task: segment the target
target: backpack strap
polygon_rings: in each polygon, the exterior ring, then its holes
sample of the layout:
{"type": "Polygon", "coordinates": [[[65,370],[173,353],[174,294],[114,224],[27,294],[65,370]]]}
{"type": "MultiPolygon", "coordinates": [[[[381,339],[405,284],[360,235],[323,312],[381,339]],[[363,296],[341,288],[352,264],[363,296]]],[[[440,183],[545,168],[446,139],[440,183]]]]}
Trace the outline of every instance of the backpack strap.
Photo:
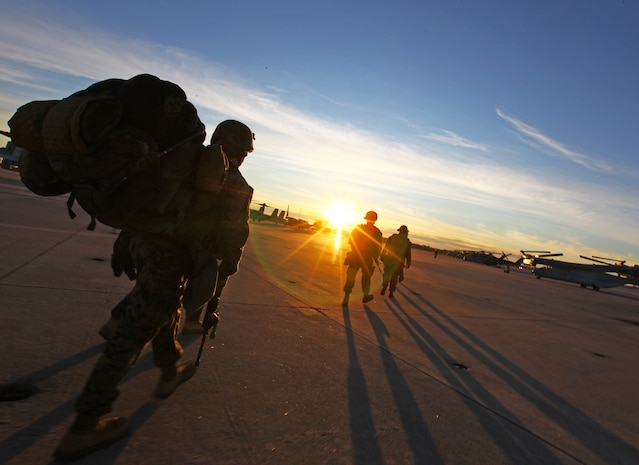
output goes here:
{"type": "MultiPolygon", "coordinates": [[[[72,191],[69,196],[66,203],[68,214],[71,219],[73,219],[77,216],[72,209],[74,203],[76,199],[75,193],[72,191]]],[[[97,222],[95,217],[91,214],[91,219],[89,224],[86,229],[90,231],[96,230],[95,229],[97,222]]]]}
{"type": "Polygon", "coordinates": [[[72,207],[75,202],[75,193],[72,191],[69,196],[66,203],[68,214],[71,219],[74,219],[77,215],[73,212],[72,207]]]}

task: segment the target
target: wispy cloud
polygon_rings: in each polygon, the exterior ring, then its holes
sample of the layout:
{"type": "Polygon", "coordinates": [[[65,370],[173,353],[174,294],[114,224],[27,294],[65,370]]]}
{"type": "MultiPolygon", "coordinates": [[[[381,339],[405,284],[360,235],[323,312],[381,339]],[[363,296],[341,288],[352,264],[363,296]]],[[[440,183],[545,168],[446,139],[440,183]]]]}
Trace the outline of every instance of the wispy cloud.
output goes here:
{"type": "Polygon", "coordinates": [[[587,155],[571,150],[561,143],[544,134],[539,130],[506,113],[498,107],[495,112],[503,119],[512,125],[519,134],[523,142],[536,148],[542,148],[548,153],[554,156],[560,156],[572,162],[580,165],[590,170],[609,173],[612,172],[612,167],[603,161],[595,159],[587,155]]]}
{"type": "Polygon", "coordinates": [[[452,131],[446,130],[441,130],[441,133],[432,133],[422,136],[427,139],[432,140],[453,146],[478,150],[485,152],[488,152],[488,147],[484,144],[479,143],[471,141],[462,137],[458,135],[452,131]]]}
{"type": "MultiPolygon", "coordinates": [[[[469,140],[452,131],[443,130],[398,143],[396,138],[343,121],[304,112],[286,102],[287,89],[262,87],[246,81],[226,67],[184,50],[153,43],[112,36],[94,29],[85,30],[36,21],[14,21],[0,17],[0,60],[4,65],[0,80],[10,86],[22,86],[22,95],[33,95],[32,99],[59,98],[76,90],[78,80],[92,81],[114,77],[126,78],[145,72],[177,83],[184,89],[210,131],[221,119],[232,117],[247,122],[257,134],[256,148],[243,167],[243,171],[256,190],[256,198],[283,208],[291,202],[291,209],[307,211],[331,199],[346,198],[363,211],[374,206],[380,212],[380,227],[386,221],[391,231],[409,219],[412,233],[429,232],[429,236],[463,240],[467,243],[498,242],[499,238],[489,234],[489,219],[497,218],[504,224],[515,224],[523,216],[542,225],[560,221],[566,228],[595,230],[622,239],[622,235],[639,228],[637,209],[631,202],[636,196],[601,188],[595,195],[593,187],[576,180],[555,184],[514,167],[487,161],[496,157],[461,157],[452,155],[456,147],[493,154],[496,146],[469,140]],[[624,207],[624,224],[614,228],[606,227],[617,219],[619,205],[624,207]],[[49,77],[42,85],[41,73],[49,77]],[[424,143],[424,139],[442,144],[424,143]]],[[[514,127],[526,141],[594,170],[606,170],[590,158],[572,151],[533,128],[498,109],[497,114],[514,127]]],[[[15,98],[0,97],[0,112],[9,112],[17,107],[15,98]]]]}

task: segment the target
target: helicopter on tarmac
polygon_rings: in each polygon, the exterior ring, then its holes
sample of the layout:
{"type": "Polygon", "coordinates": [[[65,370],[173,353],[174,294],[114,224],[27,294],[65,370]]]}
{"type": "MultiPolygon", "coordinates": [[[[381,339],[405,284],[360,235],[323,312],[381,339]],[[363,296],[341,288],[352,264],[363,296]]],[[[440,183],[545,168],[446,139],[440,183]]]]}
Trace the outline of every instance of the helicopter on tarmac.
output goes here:
{"type": "Polygon", "coordinates": [[[507,258],[512,254],[507,254],[502,251],[501,255],[495,252],[477,251],[462,251],[458,253],[458,257],[465,261],[469,261],[478,263],[482,263],[489,266],[503,267],[505,273],[510,273],[510,267],[518,266],[521,261],[521,258],[516,262],[512,262],[507,258]]]}
{"type": "Polygon", "coordinates": [[[625,265],[625,261],[616,261],[612,259],[601,259],[601,257],[594,257],[590,258],[582,256],[580,257],[600,263],[598,264],[591,264],[577,263],[558,260],[549,257],[561,256],[564,254],[556,253],[522,250],[522,265],[531,267],[532,271],[539,280],[541,277],[579,284],[583,288],[592,287],[593,291],[602,288],[609,288],[627,285],[639,285],[639,265],[629,266],[625,265]],[[612,260],[616,263],[608,263],[612,260]]]}
{"type": "Polygon", "coordinates": [[[287,212],[283,210],[281,212],[277,207],[272,211],[270,215],[265,214],[265,208],[270,206],[265,203],[259,203],[260,207],[259,210],[250,209],[250,219],[253,221],[263,222],[261,221],[272,222],[278,224],[286,224],[285,216],[287,212]]]}

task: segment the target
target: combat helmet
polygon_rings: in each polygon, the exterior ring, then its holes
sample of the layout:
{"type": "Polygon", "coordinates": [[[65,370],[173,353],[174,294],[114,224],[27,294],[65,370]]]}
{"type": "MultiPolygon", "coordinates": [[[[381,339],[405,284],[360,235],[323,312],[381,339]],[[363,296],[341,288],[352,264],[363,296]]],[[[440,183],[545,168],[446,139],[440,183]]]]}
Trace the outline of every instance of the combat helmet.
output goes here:
{"type": "Polygon", "coordinates": [[[365,216],[364,219],[370,221],[377,221],[378,217],[377,213],[374,211],[368,211],[365,216]]]}
{"type": "Polygon", "coordinates": [[[409,231],[407,227],[408,226],[402,225],[398,228],[398,232],[407,234],[409,231]]]}
{"type": "Polygon", "coordinates": [[[211,144],[221,144],[225,152],[231,157],[239,155],[245,155],[246,152],[252,152],[254,149],[253,142],[255,135],[247,125],[235,120],[226,120],[218,124],[211,137],[211,144]]]}

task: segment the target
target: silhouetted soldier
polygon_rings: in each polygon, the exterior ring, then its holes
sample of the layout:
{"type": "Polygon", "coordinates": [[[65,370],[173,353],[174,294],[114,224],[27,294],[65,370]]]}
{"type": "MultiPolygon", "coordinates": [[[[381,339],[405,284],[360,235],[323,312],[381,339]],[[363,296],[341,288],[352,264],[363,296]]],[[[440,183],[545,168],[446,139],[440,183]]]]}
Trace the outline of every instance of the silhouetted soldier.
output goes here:
{"type": "Polygon", "coordinates": [[[250,203],[253,191],[240,174],[238,168],[248,153],[252,151],[254,135],[245,124],[232,120],[228,120],[219,124],[212,138],[212,145],[224,150],[229,161],[228,172],[218,195],[194,194],[188,207],[193,216],[182,224],[183,233],[178,228],[174,234],[146,234],[130,231],[122,231],[114,247],[113,267],[116,274],[123,272],[135,280],[135,286],[113,311],[110,324],[100,332],[107,340],[106,348],[96,364],[75,406],[76,418],[56,449],[55,456],[60,461],[73,461],[120,439],[131,429],[126,417],[101,418],[112,410],[112,406],[119,395],[118,384],[136,361],[145,345],[151,342],[155,365],[161,369],[161,375],[153,393],[157,399],[165,399],[196,373],[196,365],[192,362],[179,363],[183,350],[176,338],[180,315],[180,300],[185,284],[189,299],[196,310],[213,296],[218,297],[228,278],[237,271],[243,247],[249,234],[248,220],[250,203]]]}
{"type": "Polygon", "coordinates": [[[411,264],[411,243],[408,237],[408,229],[404,224],[398,229],[398,233],[389,237],[381,253],[381,259],[384,265],[384,269],[381,293],[379,294],[384,295],[388,286],[390,286],[389,291],[389,298],[394,298],[394,293],[398,280],[403,281],[403,267],[409,268],[411,264]]]}
{"type": "Polygon", "coordinates": [[[359,225],[354,228],[349,237],[349,242],[352,250],[347,254],[346,264],[348,265],[346,282],[344,286],[344,297],[341,305],[345,306],[348,305],[349,298],[352,291],[357,273],[361,268],[361,284],[363,295],[362,301],[366,303],[373,300],[374,296],[370,292],[371,278],[381,250],[382,234],[380,230],[374,225],[378,217],[377,213],[373,211],[368,211],[365,216],[366,224],[359,225]]]}

